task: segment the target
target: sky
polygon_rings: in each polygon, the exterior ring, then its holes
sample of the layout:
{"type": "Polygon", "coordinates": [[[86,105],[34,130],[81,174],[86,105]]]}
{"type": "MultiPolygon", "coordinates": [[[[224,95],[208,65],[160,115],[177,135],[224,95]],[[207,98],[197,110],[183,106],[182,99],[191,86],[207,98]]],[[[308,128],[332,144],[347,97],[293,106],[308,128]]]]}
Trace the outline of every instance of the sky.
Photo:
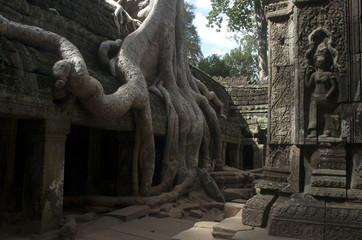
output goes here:
{"type": "Polygon", "coordinates": [[[200,37],[201,45],[201,49],[204,57],[214,54],[224,54],[230,52],[231,48],[232,49],[238,46],[233,39],[228,39],[228,37],[232,37],[234,35],[227,31],[226,22],[224,21],[220,32],[217,32],[215,29],[206,27],[207,21],[206,17],[211,9],[211,5],[210,0],[186,0],[186,2],[193,4],[196,8],[194,12],[195,14],[194,24],[197,29],[198,33],[200,37]]]}

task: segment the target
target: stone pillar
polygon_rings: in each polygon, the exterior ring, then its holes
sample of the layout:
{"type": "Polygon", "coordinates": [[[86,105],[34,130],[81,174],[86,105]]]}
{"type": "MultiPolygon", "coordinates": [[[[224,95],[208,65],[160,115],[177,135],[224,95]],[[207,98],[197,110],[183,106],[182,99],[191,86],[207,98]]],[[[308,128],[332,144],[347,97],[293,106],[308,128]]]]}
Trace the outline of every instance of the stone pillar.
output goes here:
{"type": "Polygon", "coordinates": [[[263,149],[264,145],[260,144],[254,144],[252,145],[253,151],[253,168],[255,169],[264,167],[263,166],[263,149]]]}
{"type": "Polygon", "coordinates": [[[27,155],[24,178],[23,201],[23,214],[24,220],[28,223],[23,225],[29,227],[31,231],[42,232],[57,227],[63,216],[63,193],[64,171],[65,143],[70,127],[70,122],[64,121],[42,120],[44,121],[30,121],[26,125],[24,130],[27,140],[26,149],[27,155]]]}
{"type": "MultiPolygon", "coordinates": [[[[296,122],[296,106],[298,106],[298,85],[295,81],[295,59],[293,54],[295,50],[294,26],[293,11],[293,2],[284,0],[282,1],[263,1],[265,15],[268,21],[269,29],[269,74],[268,79],[269,85],[268,89],[269,93],[268,106],[269,110],[268,119],[267,147],[265,165],[263,169],[262,179],[256,184],[259,194],[255,196],[245,204],[242,218],[244,224],[256,226],[265,226],[269,214],[270,208],[274,203],[277,197],[281,195],[290,195],[299,191],[300,151],[295,142],[296,122]],[[254,213],[257,217],[253,218],[254,213]],[[263,204],[254,204],[259,202],[263,204]]],[[[258,152],[254,158],[258,159],[261,151],[258,148],[258,152]]]]}

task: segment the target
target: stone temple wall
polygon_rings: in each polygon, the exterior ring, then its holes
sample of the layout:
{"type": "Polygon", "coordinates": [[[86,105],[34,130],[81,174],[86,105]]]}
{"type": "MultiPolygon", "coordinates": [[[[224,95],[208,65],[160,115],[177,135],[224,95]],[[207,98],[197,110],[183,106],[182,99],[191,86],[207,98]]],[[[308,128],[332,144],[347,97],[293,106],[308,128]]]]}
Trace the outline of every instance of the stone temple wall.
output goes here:
{"type": "Polygon", "coordinates": [[[226,78],[216,78],[215,80],[222,84],[225,88],[231,97],[236,107],[238,113],[242,115],[247,122],[248,125],[252,128],[251,124],[256,126],[265,131],[267,127],[268,87],[266,83],[258,83],[250,82],[246,79],[242,77],[228,77],[226,78]]]}
{"type": "Polygon", "coordinates": [[[361,2],[357,0],[296,0],[284,1],[263,1],[265,14],[268,20],[269,30],[269,116],[266,161],[261,181],[257,185],[259,194],[248,201],[243,211],[243,223],[255,226],[268,226],[268,234],[303,239],[362,239],[362,198],[361,137],[360,118],[362,106],[360,96],[361,76],[361,49],[362,43],[361,2]]]}
{"type": "Polygon", "coordinates": [[[244,144],[249,146],[252,148],[253,168],[258,168],[264,166],[265,158],[265,150],[268,114],[268,85],[264,82],[256,83],[248,81],[245,77],[229,77],[225,78],[216,78],[214,79],[223,85],[231,97],[235,105],[236,113],[246,120],[243,124],[243,128],[244,144]]]}

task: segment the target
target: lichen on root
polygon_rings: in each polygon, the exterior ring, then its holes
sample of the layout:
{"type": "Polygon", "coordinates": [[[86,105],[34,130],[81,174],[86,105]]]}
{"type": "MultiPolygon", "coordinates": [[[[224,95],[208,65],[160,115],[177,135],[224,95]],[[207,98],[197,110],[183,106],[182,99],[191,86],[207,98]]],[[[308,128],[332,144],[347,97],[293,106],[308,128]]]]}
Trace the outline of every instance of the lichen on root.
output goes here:
{"type": "Polygon", "coordinates": [[[133,108],[136,124],[136,136],[134,146],[132,183],[134,197],[83,197],[78,199],[90,205],[109,205],[144,204],[153,205],[176,200],[180,196],[187,193],[197,178],[196,167],[207,167],[206,161],[212,161],[221,162],[221,134],[217,114],[208,101],[213,101],[218,108],[219,115],[223,117],[222,104],[215,94],[209,92],[204,85],[191,75],[185,50],[184,15],[184,0],[150,0],[148,7],[149,14],[138,29],[121,41],[110,42],[108,46],[104,45],[106,49],[113,44],[120,46],[120,50],[110,66],[114,67],[111,73],[118,77],[124,76],[126,82],[114,94],[105,95],[101,83],[89,75],[85,61],[76,47],[66,39],[56,34],[36,27],[19,24],[0,16],[0,33],[8,39],[14,39],[37,48],[58,53],[63,59],[54,64],[53,73],[57,79],[56,86],[65,88],[79,98],[84,107],[96,116],[103,118],[117,119],[133,108]],[[152,178],[154,173],[155,157],[155,147],[148,87],[155,89],[163,98],[166,103],[168,119],[167,143],[163,154],[162,179],[160,185],[152,187],[152,178]]]}

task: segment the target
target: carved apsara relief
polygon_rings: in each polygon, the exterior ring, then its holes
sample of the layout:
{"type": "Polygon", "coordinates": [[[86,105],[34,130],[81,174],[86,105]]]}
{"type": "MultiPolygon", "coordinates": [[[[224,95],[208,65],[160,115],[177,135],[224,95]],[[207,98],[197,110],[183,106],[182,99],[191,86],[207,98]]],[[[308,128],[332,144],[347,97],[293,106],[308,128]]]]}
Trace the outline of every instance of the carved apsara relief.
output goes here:
{"type": "Polygon", "coordinates": [[[338,97],[338,81],[337,77],[339,72],[340,66],[338,63],[338,51],[332,47],[332,42],[331,33],[327,30],[323,28],[318,28],[309,35],[309,48],[306,55],[305,73],[304,73],[306,89],[306,102],[309,102],[307,126],[307,139],[314,139],[318,136],[318,140],[336,140],[331,138],[335,138],[340,136],[340,122],[339,115],[336,113],[338,97]]]}

